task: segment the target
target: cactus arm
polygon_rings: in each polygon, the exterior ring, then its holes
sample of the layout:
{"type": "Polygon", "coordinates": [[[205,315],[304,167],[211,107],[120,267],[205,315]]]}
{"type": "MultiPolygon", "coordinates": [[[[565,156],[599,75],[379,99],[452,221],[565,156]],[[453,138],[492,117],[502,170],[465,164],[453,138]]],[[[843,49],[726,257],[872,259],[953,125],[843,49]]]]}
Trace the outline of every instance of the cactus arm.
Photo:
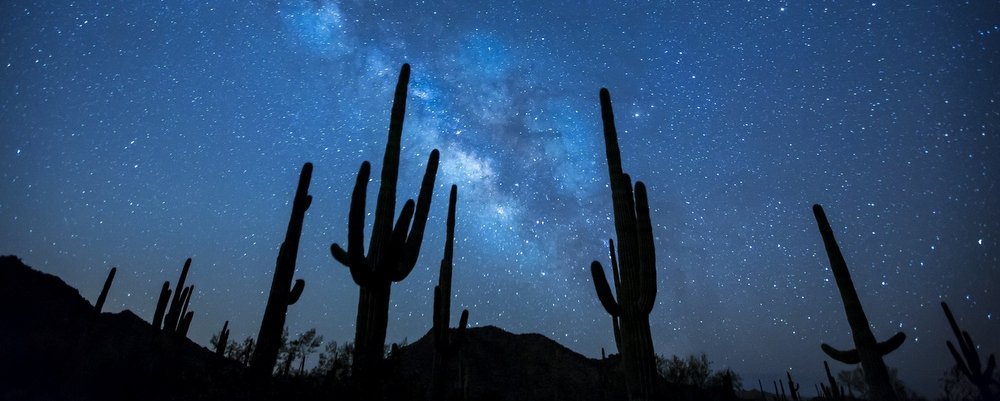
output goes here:
{"type": "Polygon", "coordinates": [[[848,351],[844,351],[836,349],[825,343],[820,345],[825,354],[833,359],[846,364],[857,364],[861,362],[860,356],[857,350],[853,349],[848,351]]]}
{"type": "Polygon", "coordinates": [[[101,313],[102,310],[111,286],[115,277],[117,269],[116,267],[112,267],[109,272],[100,294],[95,303],[95,309],[97,313],[101,313]]]}
{"type": "Polygon", "coordinates": [[[181,305],[183,302],[183,290],[186,288],[185,285],[186,278],[192,261],[191,258],[187,258],[182,269],[182,271],[173,294],[172,300],[165,316],[164,324],[168,331],[174,331],[179,323],[179,319],[183,316],[181,312],[181,305]]]}
{"type": "Polygon", "coordinates": [[[183,316],[179,323],[176,333],[178,335],[181,337],[186,337],[188,331],[192,322],[194,313],[193,311],[187,311],[183,316]]]}
{"type": "Polygon", "coordinates": [[[228,344],[228,340],[230,332],[228,328],[228,320],[226,320],[218,338],[216,345],[216,349],[215,352],[218,357],[224,357],[225,355],[226,348],[228,344]]]}
{"type": "Polygon", "coordinates": [[[157,302],[152,323],[153,328],[158,331],[162,329],[164,316],[171,293],[169,286],[169,281],[165,281],[163,284],[160,295],[157,302]]]}
{"type": "Polygon", "coordinates": [[[655,263],[655,247],[650,216],[646,187],[640,180],[635,183],[635,202],[637,222],[636,228],[638,242],[637,246],[639,267],[640,289],[638,296],[639,309],[648,315],[653,309],[657,292],[657,287],[655,263]]]}
{"type": "Polygon", "coordinates": [[[960,329],[947,303],[943,302],[941,304],[949,323],[958,343],[959,349],[950,341],[945,342],[960,372],[968,378],[979,390],[982,399],[995,399],[995,391],[992,385],[997,382],[993,377],[996,366],[995,354],[988,357],[985,369],[983,369],[982,362],[977,347],[968,332],[960,329]]]}
{"type": "Polygon", "coordinates": [[[616,317],[621,315],[621,309],[615,299],[606,278],[603,267],[598,261],[593,261],[591,265],[591,271],[593,280],[598,297],[603,307],[611,316],[616,317]]]}
{"type": "Polygon", "coordinates": [[[906,338],[905,334],[902,332],[898,332],[889,339],[883,342],[877,344],[877,352],[881,355],[886,355],[899,348],[904,342],[906,338]]]}
{"type": "MultiPolygon", "coordinates": [[[[415,205],[414,200],[410,199],[405,202],[392,232],[388,249],[395,250],[402,250],[406,243],[407,232],[413,217],[415,205]]],[[[402,280],[412,270],[412,266],[408,269],[402,265],[402,255],[394,254],[396,262],[386,272],[390,280],[398,282],[402,280]]]]}
{"type": "Polygon", "coordinates": [[[331,252],[335,260],[349,268],[353,279],[357,285],[367,285],[371,280],[371,268],[365,257],[364,239],[365,221],[365,212],[367,192],[367,187],[370,177],[370,163],[365,160],[360,167],[352,194],[349,212],[347,250],[345,251],[340,245],[335,243],[331,245],[331,252]]]}
{"type": "Polygon", "coordinates": [[[621,294],[621,281],[619,268],[618,263],[618,258],[617,254],[615,250],[614,240],[609,238],[609,253],[611,262],[612,270],[612,276],[614,284],[614,288],[615,294],[621,294]]]}
{"type": "Polygon", "coordinates": [[[294,284],[289,293],[288,298],[287,304],[292,305],[296,303],[299,299],[303,292],[305,283],[303,279],[297,279],[294,284]]]}
{"type": "Polygon", "coordinates": [[[399,281],[403,279],[410,273],[417,262],[432,201],[432,195],[439,163],[440,152],[434,148],[430,154],[417,199],[416,209],[413,221],[413,225],[406,240],[402,261],[394,275],[394,281],[399,281]]]}

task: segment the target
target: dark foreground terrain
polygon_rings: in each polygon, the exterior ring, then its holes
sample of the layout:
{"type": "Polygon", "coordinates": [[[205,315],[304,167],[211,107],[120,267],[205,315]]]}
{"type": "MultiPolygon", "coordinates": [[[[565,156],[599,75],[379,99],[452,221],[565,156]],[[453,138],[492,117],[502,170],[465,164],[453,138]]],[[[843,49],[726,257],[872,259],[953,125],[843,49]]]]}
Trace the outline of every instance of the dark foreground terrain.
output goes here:
{"type": "MultiPolygon", "coordinates": [[[[168,337],[128,310],[118,313],[100,313],[74,289],[55,276],[33,270],[14,256],[0,257],[0,400],[191,400],[224,399],[258,400],[281,399],[371,399],[363,394],[352,394],[350,379],[297,376],[255,380],[243,365],[225,358],[185,338],[168,337]]],[[[491,326],[469,329],[461,356],[462,373],[455,367],[451,392],[452,399],[487,400],[613,400],[623,398],[625,388],[616,373],[617,357],[599,360],[582,356],[539,334],[513,334],[491,326]]],[[[383,388],[386,399],[426,399],[431,377],[433,339],[428,335],[404,347],[388,359],[383,388]]],[[[674,388],[668,390],[682,399],[725,399],[722,392],[700,393],[690,389],[674,388]]]]}

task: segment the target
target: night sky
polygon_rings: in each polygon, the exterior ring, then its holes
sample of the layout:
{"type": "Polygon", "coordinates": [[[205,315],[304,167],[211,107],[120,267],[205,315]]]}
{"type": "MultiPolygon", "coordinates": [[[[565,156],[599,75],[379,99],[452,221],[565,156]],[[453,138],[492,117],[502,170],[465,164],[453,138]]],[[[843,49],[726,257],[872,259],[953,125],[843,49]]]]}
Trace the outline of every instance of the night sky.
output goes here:
{"type": "MultiPolygon", "coordinates": [[[[413,67],[401,162],[399,202],[415,195],[430,150],[441,149],[441,165],[420,261],[408,279],[393,286],[388,342],[419,339],[431,327],[432,293],[443,248],[448,186],[460,186],[452,319],[468,307],[473,326],[495,325],[513,332],[539,332],[591,358],[615,348],[609,319],[597,300],[588,268],[592,259],[607,264],[607,241],[614,229],[598,102],[599,87],[611,89],[626,172],[648,185],[657,248],[659,293],[650,321],[658,354],[707,353],[715,368],[732,367],[750,388],[792,373],[810,395],[823,376],[821,342],[852,349],[848,325],[809,206],[820,202],[827,210],[879,341],[904,330],[908,342],[885,359],[910,386],[931,397],[940,393],[938,379],[952,363],[943,342],[951,336],[938,302],[948,301],[963,327],[989,352],[1000,352],[1000,187],[1000,6],[993,2],[730,2],[429,2],[391,4],[358,0],[248,1],[12,1],[0,6],[0,254],[17,254],[30,266],[59,276],[94,301],[111,265],[120,268],[105,311],[129,309],[150,320],[162,281],[176,281],[185,257],[194,260],[188,280],[196,286],[191,339],[204,345],[229,320],[234,340],[256,335],[300,168],[307,160],[316,164],[296,276],[307,281],[302,299],[288,310],[292,335],[314,327],[328,340],[352,340],[358,291],[347,269],[330,258],[329,245],[347,241],[347,207],[360,162],[371,159],[377,181],[397,70],[406,61],[413,67]]],[[[371,211],[377,186],[368,187],[371,211]]]]}

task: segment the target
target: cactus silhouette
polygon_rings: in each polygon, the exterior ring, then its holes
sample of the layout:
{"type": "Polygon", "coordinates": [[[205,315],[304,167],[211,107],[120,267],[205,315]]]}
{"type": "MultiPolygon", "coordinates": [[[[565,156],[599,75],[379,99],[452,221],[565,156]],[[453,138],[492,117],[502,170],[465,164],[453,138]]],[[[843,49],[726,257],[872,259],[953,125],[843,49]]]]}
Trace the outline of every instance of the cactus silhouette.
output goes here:
{"type": "Polygon", "coordinates": [[[845,261],[823,208],[817,204],[812,207],[829,259],[831,268],[842,299],[856,348],[849,351],[838,350],[824,343],[820,346],[829,357],[846,364],[861,364],[871,398],[882,401],[896,401],[897,397],[892,385],[888,371],[882,357],[898,348],[906,338],[901,331],[885,342],[878,343],[871,331],[868,319],[863,309],[845,261]]]}
{"type": "Polygon", "coordinates": [[[450,318],[451,284],[453,265],[453,256],[455,224],[455,216],[457,197],[457,187],[452,184],[449,200],[446,235],[445,248],[439,271],[439,283],[434,289],[433,333],[435,350],[432,368],[432,380],[430,394],[430,401],[444,400],[448,398],[448,384],[447,375],[450,370],[451,363],[460,350],[468,320],[468,310],[463,310],[457,331],[453,334],[449,328],[450,318]]]}
{"type": "Polygon", "coordinates": [[[101,292],[95,303],[95,309],[97,313],[101,313],[102,310],[111,286],[115,277],[117,269],[116,267],[112,267],[109,272],[101,292]]]}
{"type": "Polygon", "coordinates": [[[195,313],[187,310],[194,291],[194,286],[183,287],[193,259],[188,258],[185,262],[175,290],[171,292],[169,280],[164,282],[158,299],[152,323],[153,328],[168,334],[174,334],[185,337],[195,313]]]}
{"type": "Polygon", "coordinates": [[[221,357],[224,357],[228,343],[230,332],[228,328],[228,319],[224,324],[224,325],[219,335],[217,340],[215,354],[221,357]]]}
{"type": "Polygon", "coordinates": [[[958,351],[950,340],[945,342],[960,372],[967,377],[972,384],[979,390],[979,399],[986,401],[997,400],[997,395],[992,388],[992,384],[998,384],[993,375],[996,365],[996,360],[993,354],[988,357],[986,368],[982,366],[981,360],[976,346],[968,332],[960,329],[947,303],[942,301],[941,305],[951,328],[959,345],[958,351]]]}
{"type": "Polygon", "coordinates": [[[828,382],[828,386],[823,384],[821,386],[826,397],[827,398],[833,400],[839,400],[843,399],[843,395],[835,378],[832,374],[829,367],[828,363],[824,360],[824,367],[828,382]]]}
{"type": "Polygon", "coordinates": [[[656,378],[655,357],[649,324],[649,315],[654,305],[657,288],[654,244],[646,188],[642,181],[637,181],[633,190],[631,179],[622,169],[621,158],[610,95],[607,89],[600,90],[601,111],[612,195],[616,234],[620,247],[616,253],[613,239],[608,241],[615,289],[613,294],[606,278],[603,266],[597,261],[592,261],[591,270],[596,292],[601,303],[612,319],[616,343],[623,359],[628,397],[632,400],[642,400],[654,397],[654,383],[656,378]]]}
{"type": "Polygon", "coordinates": [[[359,391],[365,391],[368,398],[375,399],[380,397],[379,375],[384,351],[391,285],[406,278],[412,270],[418,258],[431,201],[439,155],[437,148],[431,151],[416,205],[411,198],[404,205],[394,227],[393,222],[396,203],[396,189],[399,171],[401,141],[410,71],[410,65],[404,64],[401,69],[395,91],[376,207],[370,242],[366,256],[364,242],[366,195],[371,166],[368,161],[363,162],[358,173],[351,200],[349,213],[347,250],[335,243],[330,246],[333,259],[349,268],[352,278],[360,288],[355,338],[355,358],[352,368],[359,391]]]}
{"type": "Polygon", "coordinates": [[[165,281],[162,287],[156,306],[152,323],[153,328],[157,330],[161,330],[166,309],[172,292],[169,285],[169,281],[165,281]]]}
{"type": "Polygon", "coordinates": [[[266,305],[250,366],[257,376],[270,375],[274,369],[281,344],[281,338],[285,323],[288,306],[297,302],[304,289],[304,280],[298,279],[292,284],[305,214],[312,202],[312,197],[308,192],[313,170],[312,163],[305,163],[302,167],[292,205],[292,210],[284,240],[280,246],[269,296],[266,305]]]}
{"type": "Polygon", "coordinates": [[[169,333],[175,332],[184,313],[181,306],[186,304],[191,289],[184,287],[192,261],[189,257],[185,262],[175,290],[173,292],[173,296],[166,314],[164,318],[164,325],[162,329],[169,333]]]}
{"type": "Polygon", "coordinates": [[[793,401],[800,401],[799,391],[800,385],[794,382],[790,374],[790,372],[786,372],[788,380],[789,395],[793,401]]]}

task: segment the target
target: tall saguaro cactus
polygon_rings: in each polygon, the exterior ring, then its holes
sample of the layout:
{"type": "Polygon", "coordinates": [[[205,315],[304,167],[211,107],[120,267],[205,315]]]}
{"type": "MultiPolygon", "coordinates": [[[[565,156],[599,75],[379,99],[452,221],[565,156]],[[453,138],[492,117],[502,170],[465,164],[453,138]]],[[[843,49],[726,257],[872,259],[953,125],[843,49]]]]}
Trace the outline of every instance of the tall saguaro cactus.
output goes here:
{"type": "Polygon", "coordinates": [[[649,323],[649,315],[654,305],[657,288],[654,244],[646,188],[641,181],[636,181],[634,190],[629,176],[623,172],[617,134],[609,91],[602,88],[600,92],[601,110],[613,203],[616,235],[618,239],[619,248],[616,256],[613,240],[609,240],[609,245],[615,290],[613,294],[605,275],[603,267],[598,261],[591,262],[591,270],[597,294],[604,308],[612,317],[616,341],[623,359],[629,400],[644,400],[654,397],[656,372],[655,367],[655,357],[649,323]]]}
{"type": "Polygon", "coordinates": [[[265,309],[250,366],[257,375],[270,375],[274,368],[281,343],[281,338],[285,323],[288,306],[297,302],[304,289],[304,280],[298,279],[292,284],[305,214],[312,201],[312,197],[308,192],[313,169],[312,163],[305,163],[302,168],[292,206],[292,210],[284,240],[280,246],[269,296],[265,309]]]}
{"type": "Polygon", "coordinates": [[[117,269],[116,267],[112,267],[109,272],[101,292],[95,303],[95,309],[97,313],[101,313],[102,310],[111,286],[115,277],[117,269]]]}
{"type": "Polygon", "coordinates": [[[438,401],[447,399],[449,393],[447,375],[454,358],[460,350],[467,324],[469,315],[468,310],[463,310],[457,331],[452,334],[450,327],[451,284],[453,268],[454,239],[457,196],[457,186],[452,185],[449,199],[444,256],[441,261],[439,273],[439,283],[434,289],[433,333],[435,350],[432,368],[432,380],[430,394],[430,401],[438,401]]]}
{"type": "Polygon", "coordinates": [[[823,208],[817,204],[812,207],[829,259],[831,268],[842,299],[856,348],[848,351],[838,350],[824,343],[820,346],[829,357],[846,364],[861,364],[872,399],[883,401],[894,401],[898,399],[891,382],[888,370],[882,358],[902,345],[906,335],[900,331],[885,342],[877,342],[871,330],[870,325],[855,288],[845,261],[823,208]]]}
{"type": "Polygon", "coordinates": [[[379,391],[378,375],[384,352],[391,284],[405,279],[413,269],[418,258],[429,211],[439,158],[439,151],[435,148],[430,154],[416,204],[410,198],[404,205],[397,221],[393,226],[396,202],[396,189],[399,171],[401,141],[410,71],[410,65],[404,64],[401,69],[394,96],[372,232],[367,255],[364,246],[364,237],[367,187],[371,169],[369,161],[363,162],[358,173],[351,200],[348,225],[348,241],[346,250],[337,244],[331,244],[331,253],[335,260],[348,267],[356,284],[360,287],[355,339],[355,357],[352,369],[359,387],[368,390],[370,399],[379,391]]]}

